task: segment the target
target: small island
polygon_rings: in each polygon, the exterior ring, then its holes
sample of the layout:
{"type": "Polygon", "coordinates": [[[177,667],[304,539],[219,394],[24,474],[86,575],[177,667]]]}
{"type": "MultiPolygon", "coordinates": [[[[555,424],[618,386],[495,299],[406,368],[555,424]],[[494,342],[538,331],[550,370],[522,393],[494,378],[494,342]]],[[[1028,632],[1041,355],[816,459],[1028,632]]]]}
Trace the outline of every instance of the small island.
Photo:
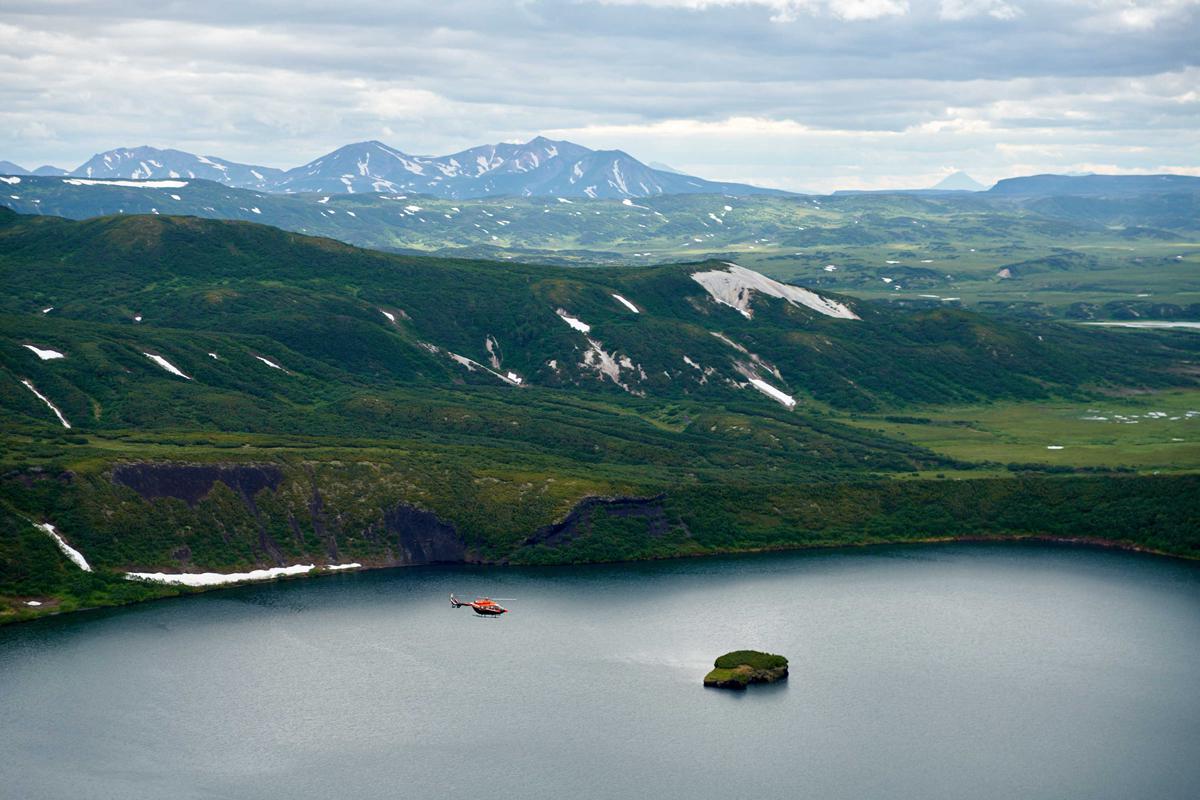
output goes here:
{"type": "Polygon", "coordinates": [[[749,650],[740,650],[724,654],[716,659],[713,669],[704,677],[704,686],[708,687],[734,689],[745,689],[749,683],[771,683],[786,679],[788,675],[788,659],[784,656],[749,650]]]}

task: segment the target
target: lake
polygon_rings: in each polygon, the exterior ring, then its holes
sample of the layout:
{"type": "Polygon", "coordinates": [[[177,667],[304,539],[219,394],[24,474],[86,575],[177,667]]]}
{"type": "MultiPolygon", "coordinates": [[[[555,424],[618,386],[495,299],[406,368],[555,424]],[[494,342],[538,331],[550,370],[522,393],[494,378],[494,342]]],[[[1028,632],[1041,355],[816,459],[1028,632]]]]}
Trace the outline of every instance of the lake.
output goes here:
{"type": "Polygon", "coordinates": [[[876,548],[569,568],[408,568],[260,585],[0,628],[0,794],[15,800],[78,798],[752,798],[1189,798],[1200,796],[1200,567],[1140,554],[1032,544],[964,544],[876,548]],[[716,655],[743,647],[788,655],[791,680],[738,693],[703,688],[700,682],[716,655]],[[448,593],[499,598],[511,613],[491,620],[448,605],[448,593]]]}

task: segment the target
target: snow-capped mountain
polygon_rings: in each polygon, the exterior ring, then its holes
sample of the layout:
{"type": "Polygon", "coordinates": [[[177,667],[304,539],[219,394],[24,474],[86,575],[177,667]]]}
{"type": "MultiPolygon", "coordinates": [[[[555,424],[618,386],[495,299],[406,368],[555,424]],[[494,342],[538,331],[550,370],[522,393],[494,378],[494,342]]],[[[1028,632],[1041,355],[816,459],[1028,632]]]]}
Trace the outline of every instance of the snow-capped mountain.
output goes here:
{"type": "Polygon", "coordinates": [[[505,143],[481,146],[444,156],[409,155],[377,141],[350,144],[286,173],[273,191],[346,193],[399,192],[427,194],[454,199],[504,195],[612,198],[641,198],[667,194],[713,193],[747,194],[776,192],[738,184],[717,183],[648,167],[622,151],[595,151],[573,143],[538,137],[524,144],[505,143]]]}
{"type": "Polygon", "coordinates": [[[135,148],[120,148],[97,154],[69,174],[73,177],[104,179],[130,179],[134,180],[196,178],[205,179],[236,187],[267,191],[284,174],[278,169],[242,164],[215,157],[194,155],[183,151],[142,146],[135,148]]]}
{"type": "Polygon", "coordinates": [[[318,192],[328,194],[369,193],[411,193],[458,199],[498,196],[544,196],[604,198],[644,198],[670,194],[787,194],[783,192],[740,184],[716,182],[651,167],[619,150],[596,151],[570,142],[537,137],[528,142],[485,145],[444,156],[411,155],[374,140],[346,145],[306,164],[286,171],[238,163],[211,156],[199,156],[178,150],[144,147],[115,149],[95,155],[68,175],[81,178],[138,180],[207,179],[233,187],[280,193],[318,192]]]}

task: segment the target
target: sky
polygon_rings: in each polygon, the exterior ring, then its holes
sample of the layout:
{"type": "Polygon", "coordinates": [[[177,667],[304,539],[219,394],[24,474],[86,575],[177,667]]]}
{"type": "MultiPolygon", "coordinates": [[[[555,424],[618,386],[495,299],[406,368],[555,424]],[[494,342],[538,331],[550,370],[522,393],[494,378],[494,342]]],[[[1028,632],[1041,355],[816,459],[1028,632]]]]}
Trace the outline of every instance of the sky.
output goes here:
{"type": "Polygon", "coordinates": [[[493,141],[524,141],[541,134],[656,161],[706,178],[812,191],[928,186],[959,168],[986,184],[1007,176],[1045,172],[1200,173],[1200,0],[445,0],[203,0],[5,0],[0,6],[0,157],[31,168],[47,162],[70,169],[100,150],[146,144],[274,167],[294,167],[348,142],[375,139],[412,154],[442,154],[493,141]]]}

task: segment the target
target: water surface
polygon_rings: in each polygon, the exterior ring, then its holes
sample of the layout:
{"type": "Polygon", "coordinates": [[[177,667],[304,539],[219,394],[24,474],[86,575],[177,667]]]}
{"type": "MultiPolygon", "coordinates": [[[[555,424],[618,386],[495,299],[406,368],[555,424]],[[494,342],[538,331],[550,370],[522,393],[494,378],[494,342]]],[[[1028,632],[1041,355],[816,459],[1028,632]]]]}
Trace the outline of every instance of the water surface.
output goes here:
{"type": "Polygon", "coordinates": [[[636,798],[812,797],[817,798],[1194,798],[1200,795],[1200,571],[1192,564],[1126,553],[1032,545],[953,545],[824,552],[576,568],[413,568],[262,585],[0,629],[0,786],[12,798],[636,798]],[[702,689],[700,682],[715,655],[744,646],[783,653],[791,659],[791,681],[737,693],[702,689]],[[448,592],[501,597],[512,613],[493,621],[447,606],[448,592]]]}

